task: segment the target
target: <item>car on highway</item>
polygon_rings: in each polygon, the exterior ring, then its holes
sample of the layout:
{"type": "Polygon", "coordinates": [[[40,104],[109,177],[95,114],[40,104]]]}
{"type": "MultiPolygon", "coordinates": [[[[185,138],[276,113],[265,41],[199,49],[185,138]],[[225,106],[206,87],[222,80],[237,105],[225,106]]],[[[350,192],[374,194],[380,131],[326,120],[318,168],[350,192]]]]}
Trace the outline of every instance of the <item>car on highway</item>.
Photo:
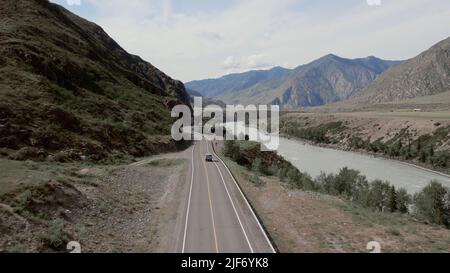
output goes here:
{"type": "Polygon", "coordinates": [[[207,154],[206,157],[206,162],[212,162],[213,160],[213,156],[211,154],[207,154]]]}

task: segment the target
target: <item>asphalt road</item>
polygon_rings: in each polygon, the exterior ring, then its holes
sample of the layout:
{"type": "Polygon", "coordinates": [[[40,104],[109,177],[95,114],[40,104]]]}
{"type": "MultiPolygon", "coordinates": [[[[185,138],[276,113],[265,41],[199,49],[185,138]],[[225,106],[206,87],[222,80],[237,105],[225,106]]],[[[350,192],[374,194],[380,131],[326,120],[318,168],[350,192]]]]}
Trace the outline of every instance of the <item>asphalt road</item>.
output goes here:
{"type": "Polygon", "coordinates": [[[250,206],[225,165],[217,156],[212,148],[212,143],[205,140],[196,142],[191,151],[191,161],[185,193],[180,208],[183,212],[180,220],[178,236],[176,247],[176,252],[187,253],[271,253],[275,251],[250,206]],[[206,154],[213,154],[214,162],[205,162],[206,154]]]}

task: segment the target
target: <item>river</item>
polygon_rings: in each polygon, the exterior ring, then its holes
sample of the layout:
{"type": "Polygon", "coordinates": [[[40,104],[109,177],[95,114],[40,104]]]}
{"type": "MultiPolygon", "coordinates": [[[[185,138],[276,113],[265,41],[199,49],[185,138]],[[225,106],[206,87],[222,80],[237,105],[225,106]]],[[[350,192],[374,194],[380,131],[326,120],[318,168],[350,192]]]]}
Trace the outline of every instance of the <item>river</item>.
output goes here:
{"type": "Polygon", "coordinates": [[[419,191],[432,180],[435,180],[450,188],[450,177],[445,175],[398,161],[381,158],[353,152],[343,151],[315,146],[296,140],[284,138],[280,138],[280,144],[278,149],[278,153],[295,166],[302,172],[306,172],[316,178],[321,172],[330,173],[337,173],[341,168],[346,167],[358,170],[371,181],[377,179],[388,181],[398,188],[404,188],[410,193],[415,193],[419,191]]]}
{"type": "MultiPolygon", "coordinates": [[[[339,150],[311,145],[302,141],[298,140],[289,139],[281,137],[277,137],[275,143],[278,144],[277,152],[301,171],[309,174],[314,178],[318,176],[322,173],[338,173],[341,168],[346,167],[360,171],[370,181],[377,179],[389,182],[399,188],[405,188],[409,193],[413,194],[421,190],[433,180],[436,180],[445,186],[450,188],[450,176],[400,161],[387,159],[366,154],[339,150]]],[[[256,128],[249,128],[248,135],[256,135],[260,134],[256,128]]],[[[234,124],[225,124],[227,130],[232,131],[234,124]]],[[[243,131],[245,127],[239,123],[235,126],[243,131]]]]}

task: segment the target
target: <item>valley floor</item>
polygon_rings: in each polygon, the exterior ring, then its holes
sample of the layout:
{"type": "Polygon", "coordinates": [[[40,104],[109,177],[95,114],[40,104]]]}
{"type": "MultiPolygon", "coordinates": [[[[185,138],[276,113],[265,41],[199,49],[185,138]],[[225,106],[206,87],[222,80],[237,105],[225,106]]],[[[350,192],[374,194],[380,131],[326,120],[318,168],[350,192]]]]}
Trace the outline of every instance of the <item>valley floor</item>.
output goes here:
{"type": "MultiPolygon", "coordinates": [[[[54,164],[50,163],[22,162],[0,159],[0,168],[3,175],[0,182],[0,252],[64,252],[68,241],[79,241],[83,252],[173,252],[181,196],[188,171],[189,153],[182,152],[146,158],[129,165],[114,166],[77,163],[54,164]]],[[[280,252],[367,252],[366,246],[369,241],[379,241],[383,252],[450,252],[450,231],[440,226],[422,224],[402,215],[377,213],[354,206],[336,197],[288,189],[275,177],[260,177],[266,184],[258,187],[251,183],[252,172],[223,157],[248,197],[280,252]]]]}

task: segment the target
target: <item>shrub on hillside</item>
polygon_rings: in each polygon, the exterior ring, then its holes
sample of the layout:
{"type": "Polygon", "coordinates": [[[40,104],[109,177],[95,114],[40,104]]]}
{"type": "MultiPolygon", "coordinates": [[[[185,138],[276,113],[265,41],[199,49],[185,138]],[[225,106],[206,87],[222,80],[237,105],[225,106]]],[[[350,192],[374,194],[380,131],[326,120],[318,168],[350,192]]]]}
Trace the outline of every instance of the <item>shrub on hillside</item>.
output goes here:
{"type": "Polygon", "coordinates": [[[224,150],[224,155],[227,157],[231,158],[233,161],[238,162],[239,162],[241,158],[240,147],[238,143],[235,142],[237,141],[225,141],[224,150]]]}
{"type": "Polygon", "coordinates": [[[40,236],[40,239],[44,246],[50,248],[54,250],[62,250],[69,240],[69,236],[67,234],[64,229],[64,221],[60,219],[57,219],[50,224],[46,232],[40,236]]]}
{"type": "Polygon", "coordinates": [[[389,203],[390,183],[379,180],[376,180],[370,183],[370,187],[368,201],[368,205],[373,208],[377,210],[382,212],[385,211],[389,208],[389,203]]]}
{"type": "Polygon", "coordinates": [[[414,196],[414,215],[421,219],[432,223],[450,226],[450,199],[449,201],[450,190],[446,188],[436,181],[432,181],[428,186],[414,196]]]}
{"type": "Polygon", "coordinates": [[[339,196],[363,206],[375,209],[379,211],[383,211],[407,213],[411,200],[411,196],[407,193],[405,189],[401,189],[397,190],[387,182],[376,180],[370,183],[368,182],[366,177],[358,172],[358,171],[343,167],[337,175],[331,174],[323,174],[319,175],[314,182],[321,193],[339,196]]]}
{"type": "Polygon", "coordinates": [[[407,193],[406,189],[401,188],[396,192],[397,204],[397,210],[401,213],[407,213],[409,212],[409,208],[412,202],[412,198],[410,194],[407,193]]]}

